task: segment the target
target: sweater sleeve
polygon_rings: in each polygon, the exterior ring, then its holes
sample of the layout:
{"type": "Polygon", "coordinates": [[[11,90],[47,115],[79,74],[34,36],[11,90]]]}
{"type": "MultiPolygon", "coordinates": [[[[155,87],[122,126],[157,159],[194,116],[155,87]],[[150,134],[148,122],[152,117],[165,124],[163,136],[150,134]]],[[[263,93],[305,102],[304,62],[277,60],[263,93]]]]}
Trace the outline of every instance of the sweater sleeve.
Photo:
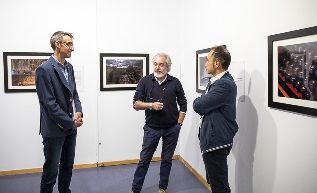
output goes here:
{"type": "Polygon", "coordinates": [[[180,112],[181,111],[185,113],[187,112],[187,101],[184,90],[183,91],[182,83],[181,85],[180,81],[178,81],[179,83],[178,82],[177,95],[177,102],[180,108],[180,112]]]}

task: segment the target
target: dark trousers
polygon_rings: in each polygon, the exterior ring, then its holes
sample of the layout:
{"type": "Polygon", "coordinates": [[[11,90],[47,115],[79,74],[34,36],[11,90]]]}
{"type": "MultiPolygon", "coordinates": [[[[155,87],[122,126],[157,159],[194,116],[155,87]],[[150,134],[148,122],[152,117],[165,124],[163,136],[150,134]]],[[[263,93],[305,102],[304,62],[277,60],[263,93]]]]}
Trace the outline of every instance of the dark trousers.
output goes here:
{"type": "Polygon", "coordinates": [[[159,129],[154,129],[149,127],[145,125],[143,129],[144,129],[144,135],[143,139],[142,150],[140,154],[140,160],[135,171],[134,178],[132,186],[132,190],[134,193],[138,193],[141,191],[144,181],[146,175],[152,158],[155,151],[158,145],[160,139],[162,136],[162,146],[161,159],[162,159],[160,167],[160,175],[159,188],[166,190],[168,186],[169,178],[170,173],[172,165],[172,159],[177,143],[180,131],[181,126],[177,123],[176,125],[169,128],[159,129]]]}
{"type": "Polygon", "coordinates": [[[43,142],[44,148],[43,148],[45,159],[44,165],[43,166],[43,170],[41,178],[41,187],[40,193],[52,193],[54,185],[55,185],[57,176],[58,176],[58,191],[61,193],[70,193],[71,191],[69,188],[71,180],[75,154],[76,138],[77,134],[76,130],[74,133],[65,137],[51,138],[43,137],[43,142]]]}
{"type": "Polygon", "coordinates": [[[207,182],[211,185],[212,193],[229,193],[231,192],[228,181],[228,173],[227,156],[228,156],[230,152],[232,147],[230,146],[231,147],[224,148],[206,153],[203,154],[203,160],[205,165],[207,182]]]}

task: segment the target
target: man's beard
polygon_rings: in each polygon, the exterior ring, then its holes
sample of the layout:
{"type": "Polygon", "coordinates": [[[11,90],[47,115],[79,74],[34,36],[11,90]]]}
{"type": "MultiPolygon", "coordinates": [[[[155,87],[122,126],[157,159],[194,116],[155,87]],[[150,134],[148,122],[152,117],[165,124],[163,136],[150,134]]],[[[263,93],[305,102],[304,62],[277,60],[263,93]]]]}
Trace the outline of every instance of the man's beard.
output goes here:
{"type": "Polygon", "coordinates": [[[163,78],[167,73],[167,71],[161,71],[161,73],[154,72],[154,76],[157,78],[163,78]]]}

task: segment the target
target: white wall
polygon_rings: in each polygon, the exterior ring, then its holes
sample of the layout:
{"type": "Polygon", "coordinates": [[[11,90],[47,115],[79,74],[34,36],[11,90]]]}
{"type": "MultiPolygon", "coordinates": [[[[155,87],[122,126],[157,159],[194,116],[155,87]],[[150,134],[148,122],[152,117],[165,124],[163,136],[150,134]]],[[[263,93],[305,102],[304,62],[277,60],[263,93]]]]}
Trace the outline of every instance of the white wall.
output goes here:
{"type": "MultiPolygon", "coordinates": [[[[167,52],[171,57],[173,62],[171,72],[172,75],[180,78],[180,2],[164,0],[159,2],[155,2],[144,0],[130,1],[126,0],[114,1],[105,1],[99,0],[97,3],[97,53],[148,53],[150,56],[149,72],[152,73],[152,57],[159,52],[167,52]]],[[[143,127],[145,120],[144,111],[135,111],[132,107],[132,102],[134,91],[109,91],[97,92],[98,98],[98,117],[99,139],[101,144],[99,147],[99,162],[131,159],[138,159],[141,148],[143,135],[143,127]]],[[[158,148],[154,156],[160,156],[160,148],[158,148]]],[[[179,154],[178,148],[176,153],[179,154]]]]}
{"type": "MultiPolygon", "coordinates": [[[[171,74],[181,79],[188,99],[188,111],[182,130],[179,145],[175,154],[179,154],[201,174],[205,175],[204,168],[198,146],[197,133],[198,116],[192,111],[192,101],[200,95],[195,92],[195,51],[224,43],[232,54],[232,61],[243,61],[245,65],[245,95],[245,103],[239,102],[237,106],[240,129],[235,140],[235,145],[228,160],[230,173],[230,184],[234,193],[300,192],[309,193],[316,191],[317,166],[316,143],[315,137],[317,134],[315,117],[267,108],[267,36],[317,25],[315,8],[317,4],[316,0],[295,1],[291,2],[284,0],[254,1],[248,0],[230,1],[166,1],[154,2],[145,0],[93,1],[75,0],[46,2],[38,0],[2,0],[0,4],[0,52],[20,51],[25,52],[50,52],[49,39],[53,31],[64,30],[74,33],[75,52],[70,60],[75,67],[84,67],[84,91],[79,93],[84,109],[84,126],[79,127],[76,164],[93,163],[100,161],[111,161],[138,158],[143,134],[144,111],[135,112],[132,108],[133,91],[99,91],[99,53],[150,53],[150,60],[156,52],[163,51],[171,55],[173,62],[171,74]]],[[[35,93],[4,93],[4,85],[0,83],[0,134],[0,171],[41,167],[43,160],[41,138],[38,134],[39,114],[38,100],[35,93]]],[[[0,77],[3,77],[3,67],[0,67],[0,77]]]]}
{"type": "MultiPolygon", "coordinates": [[[[317,2],[312,0],[290,2],[285,0],[254,1],[250,0],[236,1],[211,1],[203,0],[198,3],[194,1],[182,2],[182,47],[182,69],[182,74],[190,71],[193,78],[195,74],[195,51],[217,45],[226,44],[232,55],[232,61],[245,61],[246,94],[245,103],[237,103],[237,120],[240,126],[232,152],[228,159],[230,184],[234,193],[262,193],[272,192],[276,193],[293,192],[303,192],[307,193],[316,192],[317,186],[315,182],[317,175],[316,157],[317,144],[315,137],[317,133],[316,118],[300,114],[268,108],[267,103],[268,86],[267,81],[267,69],[268,65],[267,54],[267,36],[280,33],[309,27],[317,25],[315,9],[317,2]]],[[[193,113],[188,113],[185,126],[182,132],[180,154],[190,164],[204,176],[204,168],[198,150],[196,132],[198,116],[193,113]]],[[[182,76],[182,81],[190,102],[199,95],[193,92],[196,84],[193,79],[182,76]]]]}
{"type": "MultiPolygon", "coordinates": [[[[72,32],[74,36],[75,49],[70,60],[76,71],[76,66],[84,69],[84,92],[79,92],[80,98],[82,102],[84,114],[84,125],[79,128],[76,156],[76,164],[89,163],[97,163],[97,143],[97,101],[98,75],[97,77],[99,67],[96,49],[96,3],[92,1],[48,1],[32,0],[28,1],[18,0],[5,0],[0,2],[0,24],[1,28],[0,47],[0,52],[52,52],[49,41],[51,36],[55,31],[62,30],[72,32]]],[[[42,137],[38,135],[39,127],[39,107],[36,93],[4,93],[3,74],[3,66],[1,61],[0,74],[1,78],[0,91],[1,104],[0,117],[0,171],[28,168],[38,168],[42,166],[44,159],[42,148],[42,137]]]]}

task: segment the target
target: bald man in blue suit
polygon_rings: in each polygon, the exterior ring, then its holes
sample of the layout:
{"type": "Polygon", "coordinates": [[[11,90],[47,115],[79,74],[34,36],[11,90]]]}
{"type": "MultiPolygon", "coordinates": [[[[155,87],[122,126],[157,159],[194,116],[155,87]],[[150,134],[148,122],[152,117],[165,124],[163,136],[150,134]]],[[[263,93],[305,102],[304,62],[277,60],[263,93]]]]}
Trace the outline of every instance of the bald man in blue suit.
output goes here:
{"type": "Polygon", "coordinates": [[[71,57],[71,52],[74,51],[73,38],[72,34],[67,32],[59,31],[53,34],[50,40],[51,46],[55,53],[45,62],[36,69],[36,89],[40,106],[40,132],[42,136],[44,148],[43,148],[45,160],[42,171],[40,193],[52,193],[58,175],[58,191],[61,193],[68,193],[72,192],[69,188],[71,180],[74,161],[77,131],[77,127],[80,127],[83,123],[83,119],[82,108],[76,88],[76,84],[75,80],[73,66],[65,59],[71,57]]]}

